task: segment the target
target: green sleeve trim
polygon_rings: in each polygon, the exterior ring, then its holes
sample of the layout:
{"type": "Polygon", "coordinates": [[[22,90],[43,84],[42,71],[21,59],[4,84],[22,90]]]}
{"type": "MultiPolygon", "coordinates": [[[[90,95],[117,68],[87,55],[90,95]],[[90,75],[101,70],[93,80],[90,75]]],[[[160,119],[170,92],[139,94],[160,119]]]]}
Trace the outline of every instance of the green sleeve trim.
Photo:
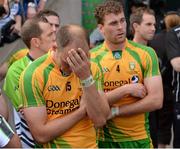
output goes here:
{"type": "Polygon", "coordinates": [[[140,49],[143,50],[146,54],[147,69],[145,70],[144,77],[153,76],[159,75],[160,74],[159,69],[159,65],[157,56],[154,50],[155,49],[153,49],[150,47],[142,45],[138,43],[132,42],[134,41],[129,41],[129,43],[138,48],[142,48],[140,49]],[[150,66],[152,62],[152,67],[150,67],[150,66]]]}
{"type": "Polygon", "coordinates": [[[36,69],[39,68],[40,65],[46,60],[47,56],[47,55],[44,56],[35,61],[26,69],[24,73],[23,80],[22,79],[24,87],[24,89],[23,87],[24,92],[27,102],[28,105],[25,106],[27,106],[31,105],[32,107],[32,103],[34,106],[37,106],[44,104],[43,105],[45,104],[43,99],[42,97],[42,93],[41,93],[38,80],[33,80],[34,75],[37,75],[37,73],[36,69]],[[34,83],[36,87],[37,88],[35,88],[32,87],[32,83],[34,83]],[[28,101],[27,98],[30,98],[28,101]],[[27,80],[29,81],[27,84],[27,80]],[[34,93],[34,88],[35,90],[35,91],[34,93]],[[34,102],[35,100],[36,102],[34,102]],[[36,103],[36,105],[34,104],[36,103]]]}

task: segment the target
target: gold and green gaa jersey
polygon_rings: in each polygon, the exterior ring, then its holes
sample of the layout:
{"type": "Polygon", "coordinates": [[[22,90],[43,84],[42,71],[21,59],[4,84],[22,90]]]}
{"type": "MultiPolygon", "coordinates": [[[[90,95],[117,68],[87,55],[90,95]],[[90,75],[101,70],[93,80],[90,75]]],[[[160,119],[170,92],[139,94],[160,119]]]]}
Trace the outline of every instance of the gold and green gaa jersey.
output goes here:
{"type": "MultiPolygon", "coordinates": [[[[48,116],[48,120],[52,120],[57,118],[61,118],[78,109],[80,104],[80,100],[82,95],[82,88],[80,84],[80,81],[77,76],[73,73],[69,75],[64,74],[53,60],[50,51],[49,53],[40,58],[36,60],[27,67],[21,76],[20,83],[20,90],[22,93],[22,98],[24,101],[24,107],[31,107],[46,106],[48,116]]],[[[70,129],[67,132],[46,144],[42,146],[46,148],[52,147],[53,148],[66,148],[64,147],[73,148],[92,148],[96,147],[96,132],[93,125],[92,121],[87,117],[86,117],[80,121],[70,129]]],[[[92,63],[91,66],[93,68],[92,71],[93,76],[96,81],[96,86],[101,89],[102,84],[101,75],[102,77],[102,72],[98,66],[94,63],[92,63]]]]}
{"type": "MultiPolygon", "coordinates": [[[[107,46],[105,42],[97,47],[91,50],[91,57],[92,61],[96,61],[100,65],[101,65],[103,70],[104,76],[104,91],[107,92],[126,84],[137,83],[143,83],[143,79],[149,77],[155,76],[160,74],[159,71],[158,60],[154,50],[148,47],[126,40],[125,47],[124,49],[115,51],[112,52],[107,46]]],[[[98,139],[102,141],[113,142],[123,142],[127,141],[138,140],[148,138],[149,134],[148,113],[141,113],[143,114],[138,114],[130,116],[122,117],[117,117],[107,122],[107,125],[102,129],[98,129],[98,139]]],[[[116,103],[112,106],[120,106],[133,103],[141,99],[136,98],[129,95],[122,99],[121,99],[116,103]]]]}

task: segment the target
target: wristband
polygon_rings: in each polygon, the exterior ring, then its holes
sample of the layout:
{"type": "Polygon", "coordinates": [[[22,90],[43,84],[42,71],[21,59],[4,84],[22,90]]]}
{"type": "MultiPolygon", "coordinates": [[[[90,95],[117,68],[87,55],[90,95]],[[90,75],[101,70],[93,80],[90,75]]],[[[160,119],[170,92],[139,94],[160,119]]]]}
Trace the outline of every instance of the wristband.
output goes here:
{"type": "Polygon", "coordinates": [[[119,115],[119,107],[113,107],[112,106],[111,111],[112,118],[119,115]]]}
{"type": "Polygon", "coordinates": [[[82,86],[84,87],[88,87],[92,85],[93,83],[94,85],[94,80],[91,74],[87,79],[83,80],[80,81],[82,86]]]}

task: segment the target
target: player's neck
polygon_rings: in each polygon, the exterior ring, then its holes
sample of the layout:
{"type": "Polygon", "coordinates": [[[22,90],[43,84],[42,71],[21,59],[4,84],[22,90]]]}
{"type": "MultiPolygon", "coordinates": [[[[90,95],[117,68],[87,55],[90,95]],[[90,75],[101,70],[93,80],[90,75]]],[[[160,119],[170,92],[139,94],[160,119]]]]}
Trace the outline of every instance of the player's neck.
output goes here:
{"type": "Polygon", "coordinates": [[[143,45],[147,45],[148,41],[143,39],[142,37],[138,36],[135,35],[133,39],[134,42],[139,43],[143,45]]]}
{"type": "Polygon", "coordinates": [[[106,45],[107,45],[110,50],[111,48],[111,51],[123,50],[125,45],[125,41],[124,41],[120,43],[115,44],[111,42],[107,41],[106,40],[106,45]]]}
{"type": "Polygon", "coordinates": [[[34,50],[30,50],[29,53],[29,54],[34,60],[38,58],[44,54],[42,54],[34,50]]]}

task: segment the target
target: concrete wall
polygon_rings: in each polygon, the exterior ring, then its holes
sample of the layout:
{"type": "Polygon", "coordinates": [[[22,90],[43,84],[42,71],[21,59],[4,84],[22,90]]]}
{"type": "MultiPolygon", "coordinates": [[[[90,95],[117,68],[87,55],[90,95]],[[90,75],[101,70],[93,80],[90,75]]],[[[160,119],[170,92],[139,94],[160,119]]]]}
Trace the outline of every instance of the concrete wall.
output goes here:
{"type": "Polygon", "coordinates": [[[46,8],[51,9],[55,11],[60,15],[62,24],[69,24],[67,23],[79,24],[80,26],[81,22],[81,0],[48,0],[47,3],[46,8]]]}

